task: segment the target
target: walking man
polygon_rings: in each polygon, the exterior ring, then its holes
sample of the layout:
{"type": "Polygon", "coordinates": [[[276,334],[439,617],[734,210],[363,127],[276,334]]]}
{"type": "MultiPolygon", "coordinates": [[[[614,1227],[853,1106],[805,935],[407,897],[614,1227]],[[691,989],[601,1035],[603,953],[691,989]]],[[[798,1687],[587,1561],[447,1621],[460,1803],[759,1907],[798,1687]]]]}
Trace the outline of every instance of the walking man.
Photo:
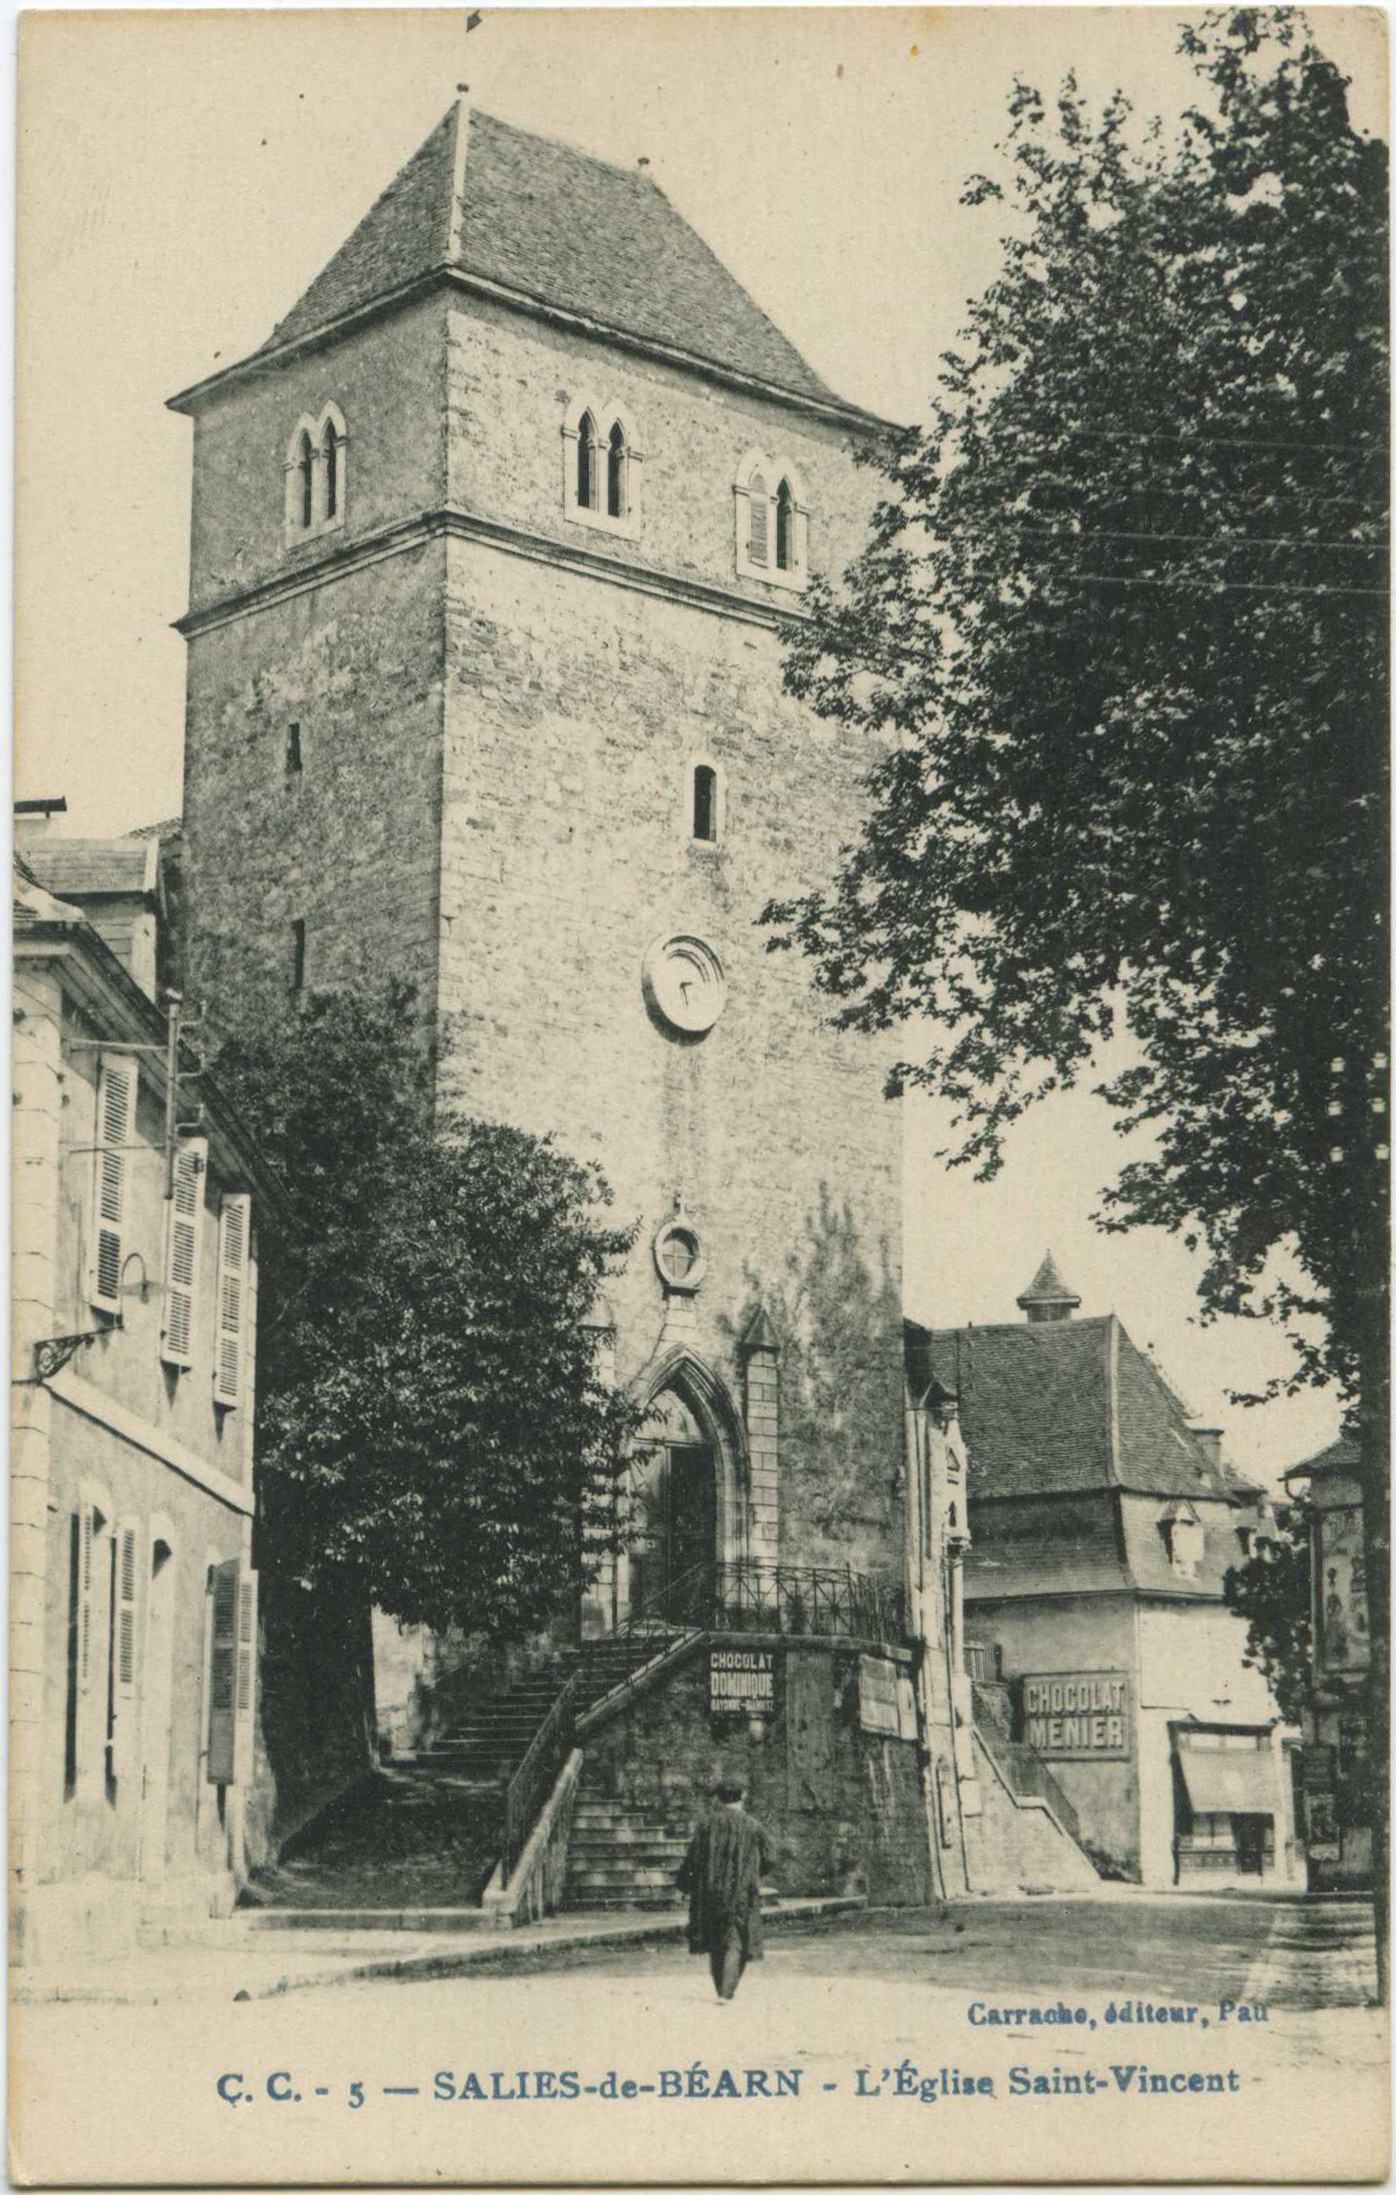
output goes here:
{"type": "Polygon", "coordinates": [[[694,1834],[677,1880],[679,1889],[689,1892],[688,1940],[692,1955],[708,1954],[719,2001],[731,2001],[747,1962],[762,1957],[760,1880],[774,1856],[774,1845],[764,1826],[743,1811],[744,1785],[727,1779],[716,1787],[717,1807],[694,1834]]]}

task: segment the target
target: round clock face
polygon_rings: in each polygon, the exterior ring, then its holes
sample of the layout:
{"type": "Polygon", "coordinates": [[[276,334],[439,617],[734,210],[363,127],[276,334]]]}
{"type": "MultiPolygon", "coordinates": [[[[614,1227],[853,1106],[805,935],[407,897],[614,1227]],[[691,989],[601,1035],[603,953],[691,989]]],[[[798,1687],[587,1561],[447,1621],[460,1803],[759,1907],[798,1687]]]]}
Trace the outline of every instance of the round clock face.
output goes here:
{"type": "Polygon", "coordinates": [[[723,965],[713,948],[702,939],[690,934],[663,937],[652,945],[646,957],[644,976],[646,990],[655,1009],[673,1027],[691,1034],[705,1031],[714,1025],[726,1004],[727,988],[723,965]]]}

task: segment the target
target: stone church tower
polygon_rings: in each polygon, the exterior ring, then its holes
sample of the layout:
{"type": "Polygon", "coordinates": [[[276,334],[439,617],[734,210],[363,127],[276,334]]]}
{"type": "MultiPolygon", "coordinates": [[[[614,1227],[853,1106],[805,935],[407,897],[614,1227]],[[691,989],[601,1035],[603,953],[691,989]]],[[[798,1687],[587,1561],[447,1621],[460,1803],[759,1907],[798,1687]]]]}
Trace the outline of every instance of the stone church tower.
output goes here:
{"type": "Polygon", "coordinates": [[[295,989],[405,976],[451,1030],[450,1087],[466,1112],[548,1132],[602,1167],[640,1238],[608,1293],[616,1374],[654,1400],[659,1437],[646,1470],[647,1539],[588,1596],[583,1631],[602,1634],[662,1601],[667,1584],[698,1561],[840,1566],[906,1586],[900,1109],[881,1097],[882,1062],[867,1043],[828,1032],[800,957],[766,952],[761,908],[826,876],[858,821],[867,738],[815,720],[782,692],[779,628],[816,572],[839,573],[862,542],[873,486],[853,460],[879,424],[829,391],[640,168],[626,171],[471,110],[453,107],[260,351],[172,400],[195,424],[185,807],[190,995],[241,1016],[295,989]]]}

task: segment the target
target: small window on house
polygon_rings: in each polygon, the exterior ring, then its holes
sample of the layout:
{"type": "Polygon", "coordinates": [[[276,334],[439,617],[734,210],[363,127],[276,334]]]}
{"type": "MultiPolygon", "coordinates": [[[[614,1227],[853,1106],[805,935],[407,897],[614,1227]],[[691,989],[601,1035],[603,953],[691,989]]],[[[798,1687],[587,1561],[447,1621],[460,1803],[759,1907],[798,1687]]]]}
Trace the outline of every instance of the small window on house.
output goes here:
{"type": "Polygon", "coordinates": [[[313,494],[314,482],[314,458],[309,434],[303,431],[299,439],[297,464],[299,511],[299,525],[304,530],[309,530],[313,524],[314,514],[313,494]]]}
{"type": "Polygon", "coordinates": [[[336,517],[338,510],[339,484],[339,440],[333,420],[326,420],[322,450],[324,469],[325,497],[325,514],[327,521],[336,517]]]}
{"type": "Polygon", "coordinates": [[[577,434],[577,476],[576,499],[579,508],[590,510],[597,508],[597,445],[595,424],[589,412],[582,417],[577,434]]]}
{"type": "Polygon", "coordinates": [[[717,786],[716,773],[711,765],[699,764],[693,772],[693,808],[692,835],[695,840],[714,842],[717,837],[716,797],[717,786]]]}
{"type": "Polygon", "coordinates": [[[626,510],[626,467],[627,455],[624,431],[618,420],[610,428],[607,456],[607,514],[614,518],[624,517],[626,510]]]}
{"type": "Polygon", "coordinates": [[[292,941],[292,956],[291,989],[294,994],[303,990],[305,977],[306,925],[304,919],[296,918],[291,923],[292,941]]]}
{"type": "Polygon", "coordinates": [[[291,722],[287,729],[285,760],[285,769],[288,777],[297,777],[302,773],[303,761],[300,726],[298,722],[291,722]]]}
{"type": "Polygon", "coordinates": [[[795,565],[794,500],[787,479],[781,479],[775,499],[776,565],[781,571],[792,571],[795,565]]]}
{"type": "Polygon", "coordinates": [[[769,556],[769,501],[764,476],[758,471],[752,475],[748,488],[748,504],[749,524],[747,549],[749,561],[754,565],[767,565],[769,556]]]}

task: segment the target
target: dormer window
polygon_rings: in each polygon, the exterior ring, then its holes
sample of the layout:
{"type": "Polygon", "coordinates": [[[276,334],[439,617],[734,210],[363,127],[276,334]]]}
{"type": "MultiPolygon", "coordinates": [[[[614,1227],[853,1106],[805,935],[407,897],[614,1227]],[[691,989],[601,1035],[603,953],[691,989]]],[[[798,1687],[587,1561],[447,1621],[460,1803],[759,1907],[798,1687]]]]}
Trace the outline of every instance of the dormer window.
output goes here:
{"type": "Polygon", "coordinates": [[[570,402],[562,426],[564,516],[566,521],[630,539],[638,535],[640,474],[643,463],[633,415],[614,402],[605,403],[584,391],[570,402]]]}
{"type": "Polygon", "coordinates": [[[315,420],[304,414],[293,431],[286,456],[285,534],[288,544],[297,543],[342,526],[346,499],[346,431],[342,413],[330,402],[315,420]]]}
{"type": "Polygon", "coordinates": [[[769,585],[802,590],[807,580],[807,503],[795,468],[754,449],[743,458],[734,482],[737,575],[759,579],[769,585]]]}
{"type": "Polygon", "coordinates": [[[1176,1577],[1194,1580],[1197,1576],[1205,1545],[1205,1533],[1198,1515],[1190,1502],[1184,1500],[1171,1503],[1160,1521],[1168,1549],[1170,1563],[1176,1577]]]}

